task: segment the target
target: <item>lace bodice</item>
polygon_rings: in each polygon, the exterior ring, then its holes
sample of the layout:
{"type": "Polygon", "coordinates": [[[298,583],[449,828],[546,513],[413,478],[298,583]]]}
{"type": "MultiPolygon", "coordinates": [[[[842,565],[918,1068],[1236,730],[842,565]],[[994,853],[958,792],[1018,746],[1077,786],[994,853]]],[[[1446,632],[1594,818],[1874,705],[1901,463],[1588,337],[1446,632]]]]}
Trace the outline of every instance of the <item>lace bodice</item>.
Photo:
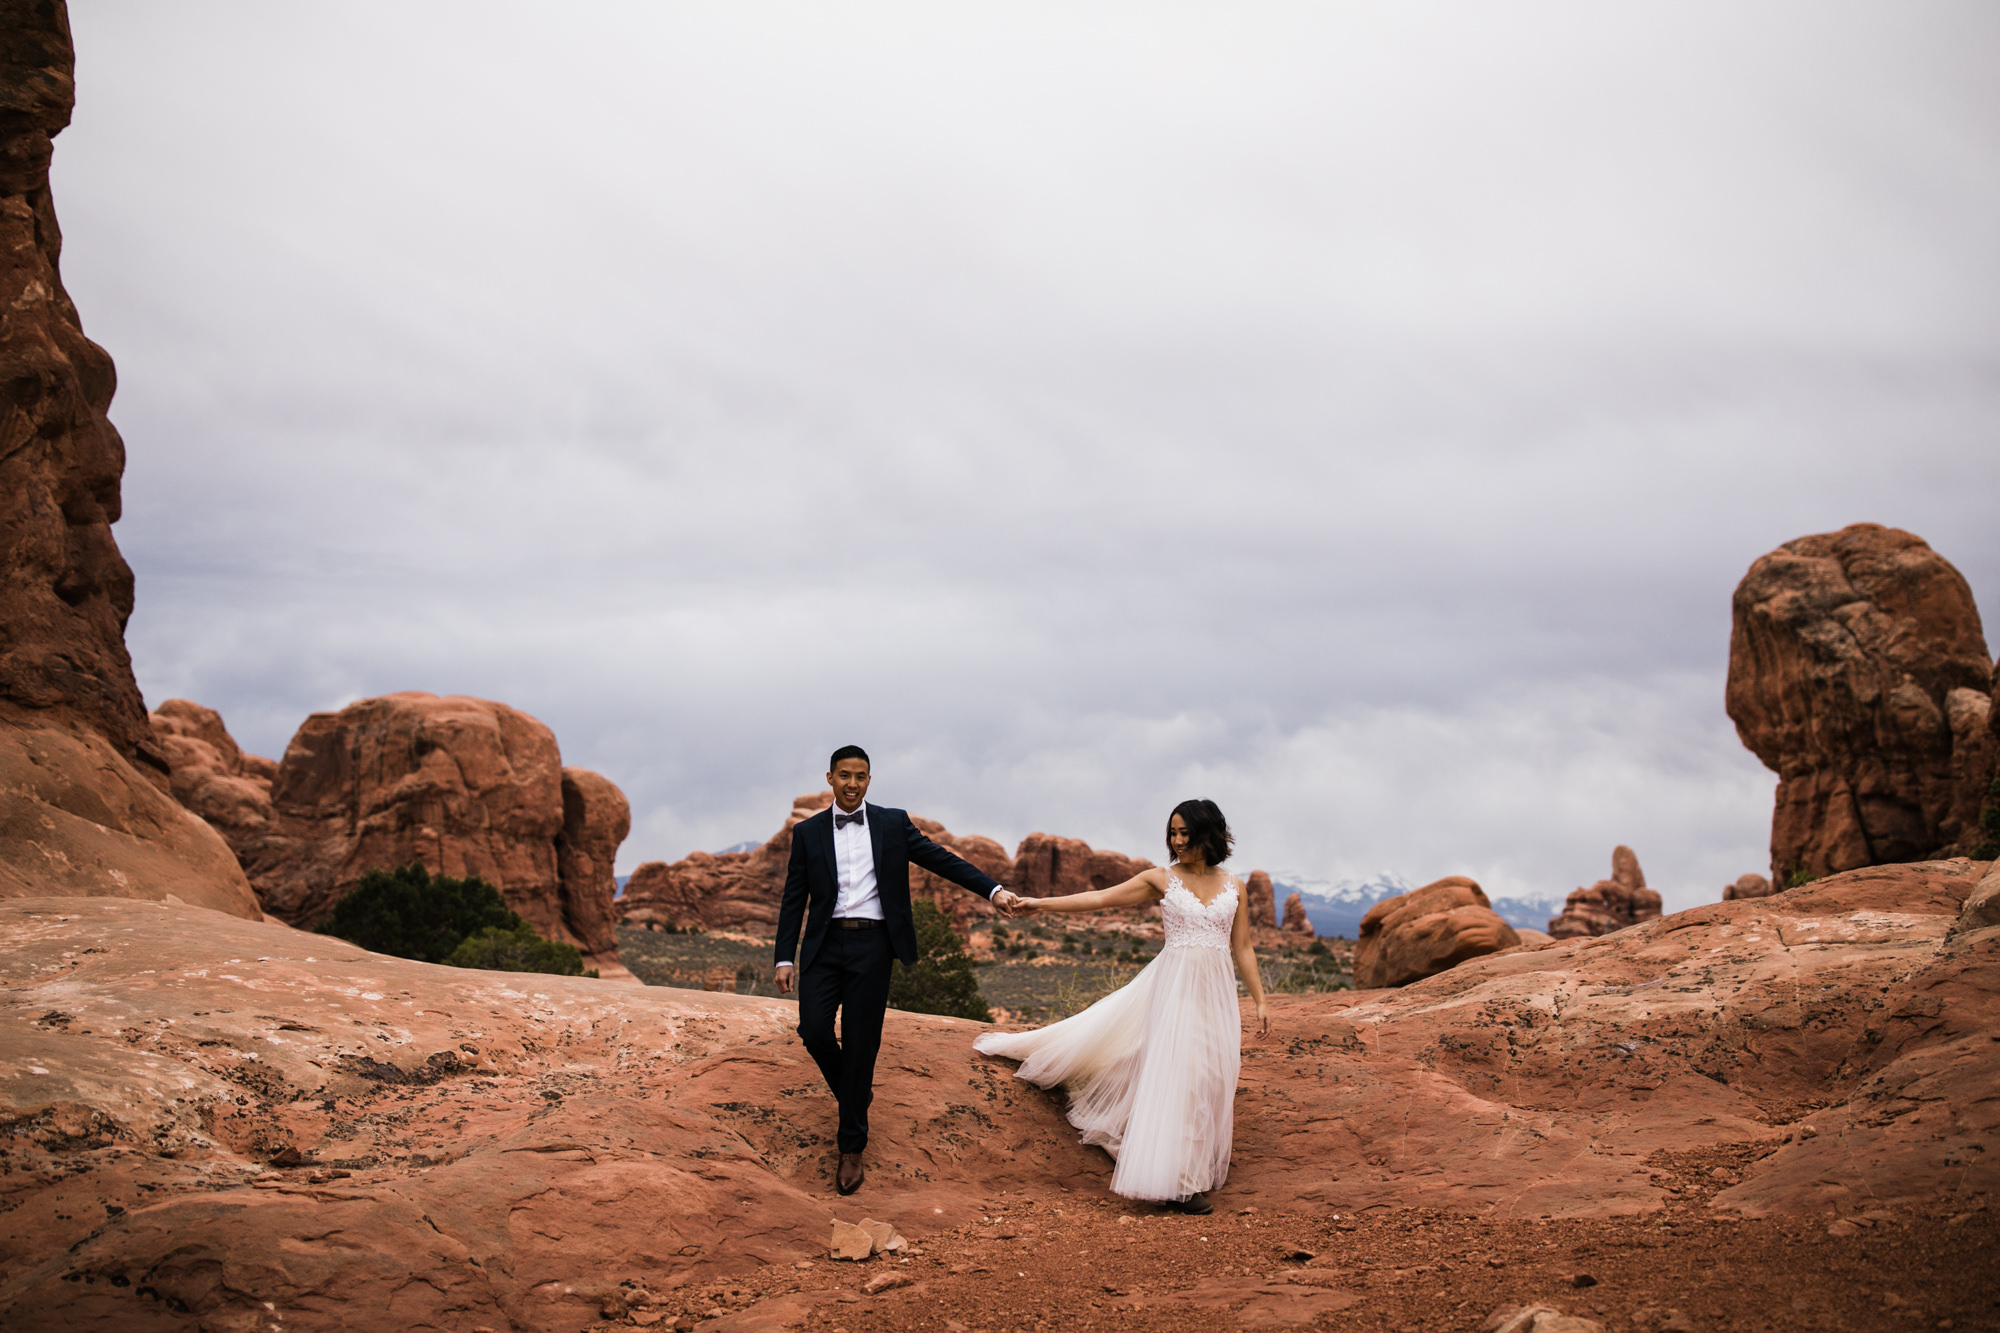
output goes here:
{"type": "Polygon", "coordinates": [[[1166,873],[1168,888],[1160,903],[1165,929],[1165,947],[1197,947],[1228,950],[1240,886],[1234,877],[1227,877],[1222,891],[1206,905],[1183,883],[1173,869],[1167,868],[1166,873]]]}

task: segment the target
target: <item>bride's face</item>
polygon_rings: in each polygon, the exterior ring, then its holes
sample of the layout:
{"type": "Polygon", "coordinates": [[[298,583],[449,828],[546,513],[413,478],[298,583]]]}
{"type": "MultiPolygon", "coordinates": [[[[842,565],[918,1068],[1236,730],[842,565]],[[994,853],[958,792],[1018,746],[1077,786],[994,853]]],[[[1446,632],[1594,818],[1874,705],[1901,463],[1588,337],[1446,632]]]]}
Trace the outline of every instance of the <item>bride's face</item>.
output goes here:
{"type": "Polygon", "coordinates": [[[1176,813],[1170,819],[1167,831],[1167,841],[1170,852],[1176,861],[1191,865],[1199,864],[1201,860],[1199,853],[1190,854],[1190,836],[1184,820],[1176,813]]]}

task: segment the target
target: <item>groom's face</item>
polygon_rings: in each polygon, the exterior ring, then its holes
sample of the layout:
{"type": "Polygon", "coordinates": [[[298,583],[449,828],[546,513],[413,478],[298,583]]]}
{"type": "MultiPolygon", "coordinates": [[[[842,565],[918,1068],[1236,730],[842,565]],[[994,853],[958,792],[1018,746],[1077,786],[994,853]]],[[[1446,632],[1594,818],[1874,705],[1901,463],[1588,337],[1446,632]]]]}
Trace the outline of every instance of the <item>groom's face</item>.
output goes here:
{"type": "Polygon", "coordinates": [[[851,812],[859,808],[864,800],[870,781],[869,767],[865,759],[847,758],[840,761],[826,777],[834,793],[836,803],[842,811],[851,812]]]}

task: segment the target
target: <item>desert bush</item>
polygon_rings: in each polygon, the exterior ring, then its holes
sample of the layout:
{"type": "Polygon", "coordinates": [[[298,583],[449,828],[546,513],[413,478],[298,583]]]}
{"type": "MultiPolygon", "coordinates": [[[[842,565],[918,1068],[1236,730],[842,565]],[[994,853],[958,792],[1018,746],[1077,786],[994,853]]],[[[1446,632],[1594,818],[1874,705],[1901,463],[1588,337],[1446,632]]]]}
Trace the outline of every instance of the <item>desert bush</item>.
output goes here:
{"type": "Polygon", "coordinates": [[[358,887],[338,901],[316,929],[376,952],[433,963],[443,963],[468,936],[491,926],[506,931],[529,929],[526,922],[509,908],[497,889],[475,876],[463,878],[430,875],[423,865],[415,863],[390,871],[371,871],[363,875],[358,887]]]}
{"type": "Polygon", "coordinates": [[[1323,949],[1316,954],[1311,951],[1295,956],[1280,955],[1259,957],[1259,969],[1266,991],[1273,994],[1322,993],[1353,988],[1351,972],[1344,962],[1323,949]]]}
{"type": "Polygon", "coordinates": [[[1970,854],[1973,860],[2000,860],[2000,778],[1990,784],[1980,819],[1981,839],[1970,854]]]}
{"type": "Polygon", "coordinates": [[[314,929],[379,953],[433,963],[563,975],[581,975],[581,954],[575,947],[543,940],[524,919],[510,909],[497,889],[476,876],[460,878],[430,874],[422,864],[413,863],[391,871],[369,871],[314,929]]]}
{"type": "Polygon", "coordinates": [[[573,945],[545,939],[525,925],[512,931],[491,925],[465,938],[444,961],[453,967],[572,976],[584,975],[581,951],[573,945]]]}
{"type": "Polygon", "coordinates": [[[991,1012],[980,991],[963,938],[954,931],[945,915],[931,902],[919,899],[912,904],[919,957],[915,965],[907,967],[899,960],[893,963],[888,1006],[909,1012],[928,1013],[967,1018],[982,1022],[991,1021],[991,1012]]]}

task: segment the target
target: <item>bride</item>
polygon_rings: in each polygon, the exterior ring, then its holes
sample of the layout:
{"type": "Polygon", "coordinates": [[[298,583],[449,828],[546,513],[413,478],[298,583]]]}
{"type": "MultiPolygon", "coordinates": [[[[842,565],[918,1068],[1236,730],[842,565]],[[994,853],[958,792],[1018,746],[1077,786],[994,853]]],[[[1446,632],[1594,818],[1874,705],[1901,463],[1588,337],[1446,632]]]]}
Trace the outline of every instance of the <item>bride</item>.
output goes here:
{"type": "Polygon", "coordinates": [[[1022,1062],[1016,1076],[1044,1087],[1067,1087],[1070,1120],[1085,1142],[1102,1146],[1117,1160],[1110,1189],[1125,1197],[1162,1202],[1197,1215],[1213,1211],[1206,1193],[1224,1183],[1231,1155],[1234,1092],[1240,1065],[1240,1010],[1226,955],[1231,955],[1255,1008],[1260,1036],[1270,1030],[1266,1002],[1251,940],[1247,906],[1237,879],[1218,868],[1234,843],[1222,813],[1212,800],[1188,800],[1176,806],[1168,822],[1167,844],[1173,863],[1103,890],[1050,898],[1017,900],[1016,913],[1087,913],[1159,902],[1165,925],[1165,947],[1130,983],[1071,1018],[1026,1033],[985,1033],[974,1042],[977,1051],[1022,1062]]]}

